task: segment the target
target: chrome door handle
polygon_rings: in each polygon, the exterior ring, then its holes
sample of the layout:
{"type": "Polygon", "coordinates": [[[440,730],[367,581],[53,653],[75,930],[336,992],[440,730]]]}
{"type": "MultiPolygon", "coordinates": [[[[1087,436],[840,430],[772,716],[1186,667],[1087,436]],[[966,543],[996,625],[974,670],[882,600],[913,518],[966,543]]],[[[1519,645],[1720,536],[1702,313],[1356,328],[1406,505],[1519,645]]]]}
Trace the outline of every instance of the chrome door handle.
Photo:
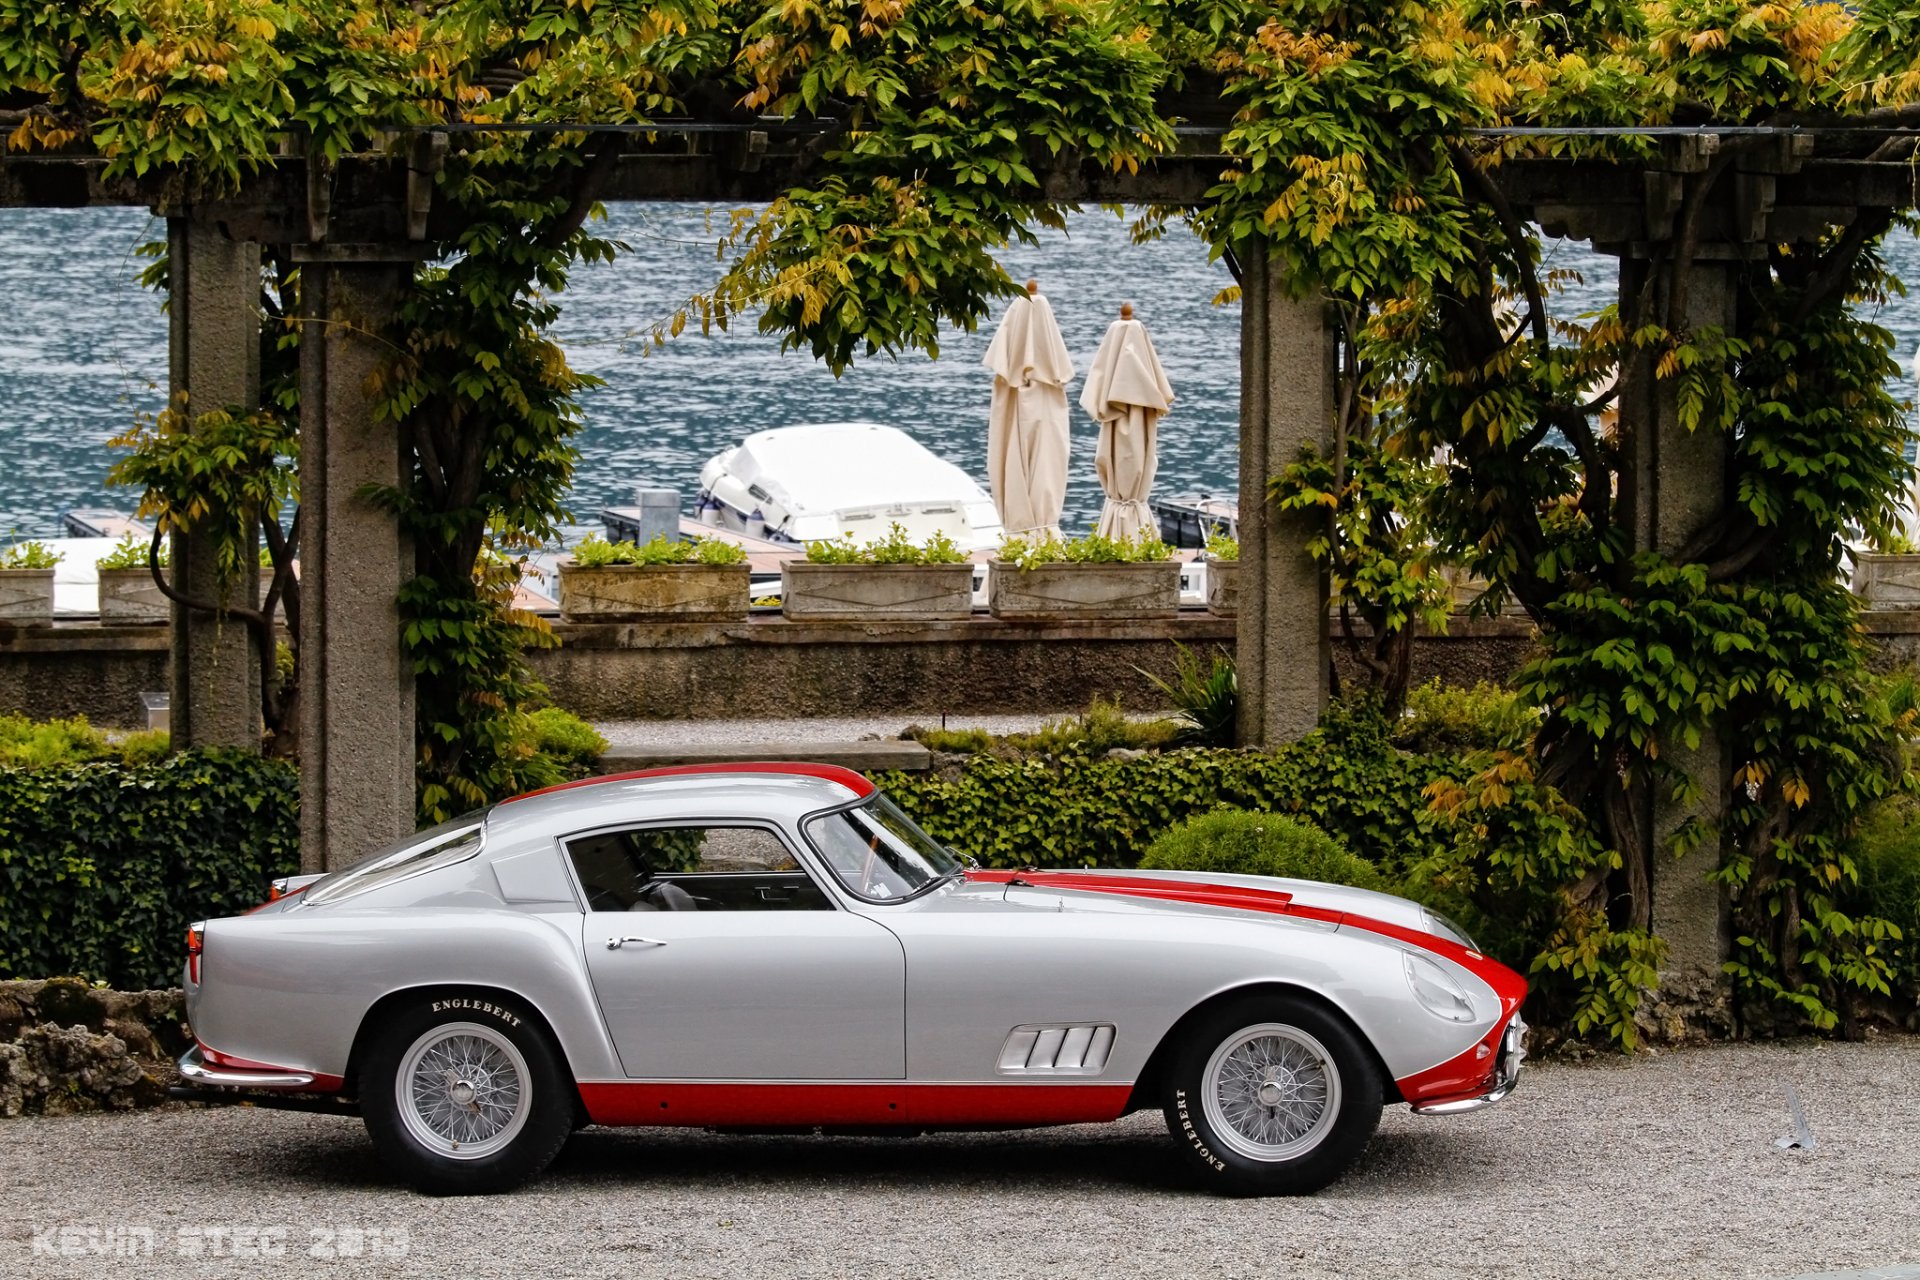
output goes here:
{"type": "Polygon", "coordinates": [[[612,936],[607,939],[606,946],[609,950],[619,949],[625,944],[642,944],[652,947],[661,947],[667,945],[666,941],[639,936],[628,936],[624,937],[612,936]]]}

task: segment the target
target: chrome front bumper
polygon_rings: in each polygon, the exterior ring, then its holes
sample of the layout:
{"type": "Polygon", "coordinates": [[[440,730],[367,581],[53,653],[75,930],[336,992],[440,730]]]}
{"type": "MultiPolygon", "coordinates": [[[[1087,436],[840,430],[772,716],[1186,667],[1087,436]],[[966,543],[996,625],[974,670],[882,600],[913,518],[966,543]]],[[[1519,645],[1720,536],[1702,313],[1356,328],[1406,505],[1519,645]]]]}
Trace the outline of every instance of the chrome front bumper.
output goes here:
{"type": "Polygon", "coordinates": [[[1451,1115],[1482,1109],[1502,1101],[1511,1093],[1517,1083],[1522,1064],[1527,1055],[1525,1036],[1528,1027],[1517,1011],[1512,1017],[1502,1038],[1491,1089],[1479,1096],[1411,1106],[1410,1111],[1420,1115],[1451,1115]]]}
{"type": "Polygon", "coordinates": [[[183,1080],[194,1086],[237,1088],[278,1088],[295,1089],[313,1086],[316,1077],[309,1073],[290,1071],[250,1071],[211,1067],[206,1064],[200,1048],[196,1045],[182,1055],[177,1064],[183,1080]]]}

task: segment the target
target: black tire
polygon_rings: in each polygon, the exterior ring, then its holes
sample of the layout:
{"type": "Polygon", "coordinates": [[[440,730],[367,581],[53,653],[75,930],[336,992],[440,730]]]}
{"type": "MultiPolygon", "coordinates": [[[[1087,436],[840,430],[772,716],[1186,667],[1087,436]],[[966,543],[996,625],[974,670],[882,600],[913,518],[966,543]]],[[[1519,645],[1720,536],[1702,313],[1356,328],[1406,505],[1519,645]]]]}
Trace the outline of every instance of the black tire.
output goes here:
{"type": "Polygon", "coordinates": [[[559,1056],[530,1008],[506,998],[445,997],[421,999],[394,1011],[370,1047],[360,1073],[362,1112],[375,1148],[418,1190],[433,1195],[489,1194],[512,1190],[541,1171],[554,1159],[574,1130],[579,1096],[559,1056]],[[451,1066],[474,1079],[449,1079],[444,1100],[432,1091],[432,1077],[456,1074],[435,1065],[451,1066]],[[420,1102],[402,1100],[403,1072],[416,1079],[420,1102]],[[463,1148],[482,1154],[455,1154],[463,1148]]]}
{"type": "Polygon", "coordinates": [[[1184,1030],[1172,1054],[1166,1088],[1165,1114],[1169,1130],[1206,1188],[1220,1194],[1247,1196],[1311,1194],[1337,1179],[1362,1155],[1376,1128],[1382,1108],[1383,1080],[1374,1055],[1344,1020],[1305,998],[1272,996],[1238,1000],[1205,1014],[1184,1030]],[[1271,1082],[1271,1105],[1259,1105],[1270,1096],[1258,1090],[1271,1082]]]}

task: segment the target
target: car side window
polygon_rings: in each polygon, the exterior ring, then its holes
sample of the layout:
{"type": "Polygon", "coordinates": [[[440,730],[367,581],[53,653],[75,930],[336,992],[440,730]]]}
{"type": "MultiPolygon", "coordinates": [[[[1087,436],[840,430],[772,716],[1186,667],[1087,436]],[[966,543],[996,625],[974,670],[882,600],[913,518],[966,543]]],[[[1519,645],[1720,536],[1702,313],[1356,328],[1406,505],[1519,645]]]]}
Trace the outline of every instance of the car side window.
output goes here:
{"type": "Polygon", "coordinates": [[[587,897],[589,910],[596,912],[654,911],[813,910],[833,908],[778,835],[759,827],[705,825],[638,827],[583,835],[567,841],[567,850],[587,897]]]}

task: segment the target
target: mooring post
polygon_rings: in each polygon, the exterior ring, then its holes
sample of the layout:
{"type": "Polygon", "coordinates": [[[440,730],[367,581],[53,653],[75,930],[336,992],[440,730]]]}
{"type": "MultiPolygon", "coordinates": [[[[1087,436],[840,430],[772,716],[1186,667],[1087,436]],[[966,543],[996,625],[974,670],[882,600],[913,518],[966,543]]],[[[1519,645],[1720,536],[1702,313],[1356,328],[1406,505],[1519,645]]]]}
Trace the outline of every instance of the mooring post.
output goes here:
{"type": "Polygon", "coordinates": [[[1328,701],[1330,660],[1327,575],[1305,549],[1320,528],[1311,513],[1278,513],[1267,499],[1267,482],[1310,446],[1324,453],[1331,448],[1336,381],[1334,336],[1323,299],[1291,297],[1263,242],[1249,242],[1239,253],[1242,284],[1239,519],[1240,581],[1236,637],[1239,743],[1248,746],[1271,746],[1300,739],[1316,727],[1328,701]]]}
{"type": "MultiPolygon", "coordinates": [[[[260,390],[260,321],[261,255],[258,243],[229,239],[217,223],[196,217],[190,209],[168,217],[170,407],[193,417],[220,409],[247,414],[257,409],[260,390]]],[[[172,748],[226,747],[257,751],[261,748],[260,671],[253,636],[244,622],[176,603],[171,608],[170,737],[172,748]]],[[[208,603],[222,598],[212,549],[188,532],[171,538],[171,580],[186,596],[208,603]]],[[[228,588],[225,604],[247,608],[258,605],[258,573],[246,572],[228,588]]]]}
{"type": "MultiPolygon", "coordinates": [[[[1652,850],[1652,922],[1668,949],[1661,975],[1661,989],[1687,999],[1709,999],[1725,983],[1719,967],[1729,954],[1726,897],[1710,876],[1719,864],[1719,843],[1710,839],[1677,860],[1667,850],[1669,838],[1693,817],[1717,823],[1727,804],[1730,763],[1722,725],[1709,725],[1694,749],[1682,741],[1662,742],[1663,758],[1699,783],[1698,799],[1692,804],[1674,803],[1665,787],[1657,788],[1645,820],[1652,850]]],[[[1674,554],[1716,517],[1726,502],[1727,437],[1714,427],[1690,431],[1680,422],[1677,379],[1655,377],[1653,352],[1638,353],[1623,363],[1620,403],[1621,436],[1628,446],[1627,511],[1636,549],[1674,554]]],[[[1737,247],[1703,246],[1687,273],[1684,324],[1690,331],[1712,326],[1734,333],[1739,266],[1737,247]]],[[[1652,267],[1644,259],[1622,257],[1620,283],[1623,305],[1636,297],[1652,267]]]]}
{"type": "Polygon", "coordinates": [[[413,572],[412,552],[394,517],[364,495],[366,486],[397,486],[403,479],[401,440],[394,424],[376,420],[371,383],[390,352],[381,335],[411,285],[412,260],[387,260],[365,246],[306,246],[294,251],[301,266],[301,488],[302,506],[300,655],[301,821],[303,870],[329,870],[348,865],[415,826],[413,668],[403,652],[396,596],[413,572]]]}

